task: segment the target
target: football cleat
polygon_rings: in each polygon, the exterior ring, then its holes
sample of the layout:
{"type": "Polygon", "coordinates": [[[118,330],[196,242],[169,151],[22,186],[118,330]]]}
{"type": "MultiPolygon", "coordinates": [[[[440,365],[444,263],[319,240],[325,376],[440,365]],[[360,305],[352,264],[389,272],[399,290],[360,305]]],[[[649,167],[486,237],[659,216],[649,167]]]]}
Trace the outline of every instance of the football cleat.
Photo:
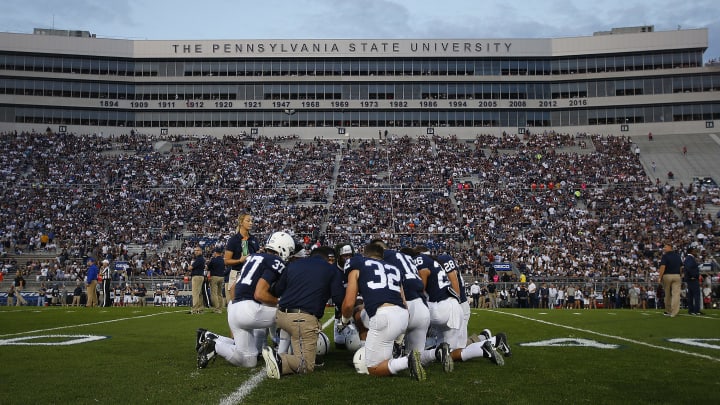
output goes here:
{"type": "Polygon", "coordinates": [[[198,350],[197,357],[197,365],[199,369],[206,368],[211,360],[212,360],[216,357],[215,346],[215,341],[210,339],[205,339],[198,350]]]}
{"type": "Polygon", "coordinates": [[[496,336],[496,349],[503,353],[504,357],[511,357],[512,353],[509,345],[507,341],[507,337],[505,333],[498,333],[496,336]]]}
{"type": "Polygon", "coordinates": [[[198,328],[196,332],[196,344],[195,348],[196,352],[199,351],[200,348],[205,339],[205,332],[207,332],[207,330],[202,328],[198,328]]]}
{"type": "Polygon", "coordinates": [[[491,362],[499,366],[504,366],[504,359],[500,353],[494,348],[490,340],[485,340],[483,344],[483,349],[485,356],[489,358],[491,362]]]}
{"type": "Polygon", "coordinates": [[[443,341],[438,347],[435,352],[435,356],[438,362],[440,362],[443,366],[443,371],[447,373],[452,372],[454,368],[454,363],[452,358],[449,344],[443,341]]]}
{"type": "Polygon", "coordinates": [[[404,352],[404,346],[397,342],[394,342],[393,345],[392,357],[395,358],[399,358],[403,356],[404,352]]]}
{"type": "Polygon", "coordinates": [[[419,350],[413,350],[408,356],[408,366],[411,377],[412,378],[418,381],[422,381],[426,380],[426,373],[421,363],[421,358],[419,350]]]}
{"type": "Polygon", "coordinates": [[[488,329],[484,329],[480,334],[486,337],[484,338],[488,340],[492,338],[492,334],[490,330],[488,329]]]}
{"type": "Polygon", "coordinates": [[[262,349],[262,355],[264,360],[266,364],[266,372],[268,378],[276,379],[280,379],[282,368],[282,362],[279,356],[277,356],[272,348],[267,346],[262,349]]]}

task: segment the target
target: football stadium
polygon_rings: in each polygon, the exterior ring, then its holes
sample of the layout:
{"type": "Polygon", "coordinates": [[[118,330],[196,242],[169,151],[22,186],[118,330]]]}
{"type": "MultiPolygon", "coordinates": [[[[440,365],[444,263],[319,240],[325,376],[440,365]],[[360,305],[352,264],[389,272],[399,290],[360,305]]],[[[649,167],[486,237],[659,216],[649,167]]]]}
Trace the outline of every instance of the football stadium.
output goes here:
{"type": "Polygon", "coordinates": [[[0,33],[0,183],[0,303],[1,403],[211,403],[286,404],[664,403],[718,402],[720,363],[720,267],[718,263],[720,227],[720,139],[714,129],[720,115],[720,65],[702,62],[708,43],[708,29],[657,31],[650,25],[612,29],[583,37],[542,39],[370,40],[134,40],[98,38],[90,32],[38,29],[32,34],[0,33]],[[236,367],[217,355],[199,369],[198,328],[230,336],[227,311],[215,314],[207,297],[199,314],[191,310],[193,251],[209,259],[227,246],[244,214],[253,216],[252,234],[262,243],[276,231],[292,235],[297,261],[319,246],[349,247],[355,255],[376,238],[394,249],[408,248],[453,256],[470,308],[467,335],[506,333],[510,351],[502,362],[482,357],[456,363],[451,374],[440,364],[426,364],[427,380],[416,382],[406,370],[388,379],[357,373],[354,351],[335,344],[335,310],[329,303],[319,323],[330,342],[312,373],[269,378],[261,355],[255,368],[236,367]],[[693,311],[689,275],[684,275],[678,315],[670,316],[660,272],[666,244],[683,257],[697,256],[701,309],[693,311]],[[107,272],[108,292],[88,289],[89,257],[107,272]]]}

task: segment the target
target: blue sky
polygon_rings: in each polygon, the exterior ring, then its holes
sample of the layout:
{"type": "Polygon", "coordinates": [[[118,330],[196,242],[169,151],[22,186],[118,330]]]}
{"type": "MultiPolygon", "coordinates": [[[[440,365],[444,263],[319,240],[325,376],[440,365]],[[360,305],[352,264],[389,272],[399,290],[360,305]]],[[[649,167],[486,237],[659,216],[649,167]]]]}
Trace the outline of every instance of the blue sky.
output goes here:
{"type": "Polygon", "coordinates": [[[685,28],[709,28],[709,49],[705,55],[707,59],[720,57],[720,13],[715,0],[609,0],[605,1],[575,0],[515,1],[441,0],[195,0],[4,0],[0,17],[0,32],[31,33],[33,28],[77,29],[90,31],[100,37],[161,40],[198,39],[393,39],[409,38],[422,39],[449,38],[463,39],[532,38],[546,38],[586,36],[615,27],[654,25],[657,31],[685,28]]]}

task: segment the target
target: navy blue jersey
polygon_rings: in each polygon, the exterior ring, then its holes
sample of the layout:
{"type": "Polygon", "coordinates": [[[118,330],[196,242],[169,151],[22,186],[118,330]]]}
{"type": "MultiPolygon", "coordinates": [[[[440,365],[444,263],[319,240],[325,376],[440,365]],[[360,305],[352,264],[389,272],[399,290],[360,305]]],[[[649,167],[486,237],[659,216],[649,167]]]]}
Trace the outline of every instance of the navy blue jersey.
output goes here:
{"type": "Polygon", "coordinates": [[[223,277],[225,273],[225,267],[224,260],[223,256],[213,256],[207,264],[208,271],[209,271],[211,276],[218,277],[223,277]]]}
{"type": "MultiPolygon", "coordinates": [[[[230,237],[224,250],[233,252],[231,259],[240,259],[241,257],[256,253],[260,247],[258,240],[254,235],[250,235],[248,240],[244,240],[242,235],[239,232],[230,237]]],[[[232,266],[232,270],[236,270],[239,271],[244,264],[240,263],[232,266]]]]}
{"type": "Polygon", "coordinates": [[[406,254],[393,250],[388,249],[384,251],[384,260],[402,270],[402,283],[406,301],[410,301],[415,299],[420,298],[425,302],[424,285],[418,273],[418,271],[413,258],[406,254]]]}
{"type": "Polygon", "coordinates": [[[346,264],[346,271],[349,275],[350,271],[359,270],[358,285],[358,289],[363,298],[364,303],[364,307],[370,317],[373,317],[380,306],[387,303],[397,305],[405,308],[401,294],[402,271],[393,265],[383,260],[376,259],[359,256],[353,256],[346,264]]]}
{"type": "Polygon", "coordinates": [[[191,276],[204,276],[204,274],[206,267],[206,259],[201,255],[199,256],[194,257],[193,261],[191,265],[191,276]]]}
{"type": "Polygon", "coordinates": [[[437,260],[443,267],[447,275],[448,274],[455,271],[457,275],[460,291],[460,298],[459,302],[462,303],[467,301],[467,294],[466,296],[464,281],[459,271],[459,267],[454,260],[449,254],[443,254],[438,256],[437,260]]]}
{"type": "Polygon", "coordinates": [[[674,251],[670,251],[663,254],[660,262],[660,266],[665,265],[665,269],[664,274],[681,274],[682,259],[679,253],[674,251]]]}
{"type": "Polygon", "coordinates": [[[254,253],[246,259],[245,263],[237,277],[234,289],[234,296],[236,301],[247,300],[254,300],[254,295],[257,284],[261,277],[271,285],[278,280],[286,266],[285,262],[281,260],[278,256],[266,253],[254,253]]]}
{"type": "Polygon", "coordinates": [[[698,280],[700,276],[700,271],[699,264],[695,258],[692,254],[686,254],[683,264],[684,268],[684,275],[686,281],[691,281],[698,280]]]}
{"type": "Polygon", "coordinates": [[[419,254],[415,259],[416,266],[419,271],[425,269],[430,270],[430,274],[428,277],[426,288],[429,302],[440,302],[453,296],[448,291],[451,285],[445,269],[438,262],[428,255],[424,254],[419,254]]]}
{"type": "Polygon", "coordinates": [[[275,292],[280,296],[279,307],[284,308],[300,309],[306,312],[314,314],[317,318],[323,318],[325,306],[330,297],[337,306],[342,304],[345,293],[345,289],[342,284],[342,274],[337,270],[337,266],[330,264],[320,256],[310,256],[312,257],[299,259],[289,263],[275,287],[275,292]]]}

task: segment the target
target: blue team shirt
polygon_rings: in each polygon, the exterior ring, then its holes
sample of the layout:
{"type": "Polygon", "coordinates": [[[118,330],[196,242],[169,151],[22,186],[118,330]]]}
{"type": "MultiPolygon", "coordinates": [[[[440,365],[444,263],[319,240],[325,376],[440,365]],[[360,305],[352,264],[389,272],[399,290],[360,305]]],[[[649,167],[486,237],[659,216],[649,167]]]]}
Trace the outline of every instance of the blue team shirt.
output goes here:
{"type": "Polygon", "coordinates": [[[98,276],[99,270],[96,264],[94,263],[88,268],[86,280],[86,284],[91,284],[92,280],[97,280],[98,276]]]}
{"type": "MultiPolygon", "coordinates": [[[[237,233],[230,237],[225,248],[225,250],[233,252],[231,259],[237,259],[241,258],[244,254],[243,249],[243,235],[237,233]]],[[[247,248],[247,254],[253,254],[257,252],[260,248],[259,243],[256,237],[251,234],[246,242],[247,248]]],[[[238,271],[241,269],[243,264],[237,264],[232,266],[232,269],[238,271]]]]}
{"type": "Polygon", "coordinates": [[[346,272],[349,273],[354,270],[359,270],[358,285],[359,293],[363,296],[364,307],[369,316],[373,317],[380,306],[387,303],[396,305],[405,308],[401,295],[402,271],[395,266],[383,260],[376,259],[360,256],[353,256],[346,264],[346,272]]]}
{"type": "Polygon", "coordinates": [[[466,302],[467,298],[464,281],[459,271],[459,267],[454,260],[449,254],[443,254],[438,256],[437,260],[443,267],[447,275],[453,271],[456,271],[460,290],[460,303],[466,302]]]}
{"type": "Polygon", "coordinates": [[[319,319],[323,317],[325,306],[330,297],[337,306],[342,304],[345,293],[345,289],[342,284],[342,274],[337,270],[337,266],[330,264],[320,256],[313,256],[297,260],[288,264],[276,286],[275,291],[280,297],[279,308],[287,308],[300,309],[306,312],[313,314],[319,319]]]}
{"type": "Polygon", "coordinates": [[[426,298],[424,292],[425,287],[418,273],[418,271],[413,258],[406,254],[393,250],[388,249],[384,251],[384,260],[402,270],[402,283],[406,301],[410,301],[419,298],[425,303],[426,298]]]}
{"type": "Polygon", "coordinates": [[[427,281],[426,290],[429,302],[440,302],[453,296],[448,291],[448,289],[451,285],[445,269],[435,260],[428,255],[424,254],[420,254],[414,258],[418,271],[426,268],[430,270],[430,274],[427,281]]]}
{"type": "Polygon", "coordinates": [[[235,286],[234,287],[235,301],[250,300],[254,300],[254,295],[257,284],[261,277],[271,285],[279,279],[286,266],[285,262],[277,256],[265,253],[256,253],[249,256],[237,277],[235,286]]]}

